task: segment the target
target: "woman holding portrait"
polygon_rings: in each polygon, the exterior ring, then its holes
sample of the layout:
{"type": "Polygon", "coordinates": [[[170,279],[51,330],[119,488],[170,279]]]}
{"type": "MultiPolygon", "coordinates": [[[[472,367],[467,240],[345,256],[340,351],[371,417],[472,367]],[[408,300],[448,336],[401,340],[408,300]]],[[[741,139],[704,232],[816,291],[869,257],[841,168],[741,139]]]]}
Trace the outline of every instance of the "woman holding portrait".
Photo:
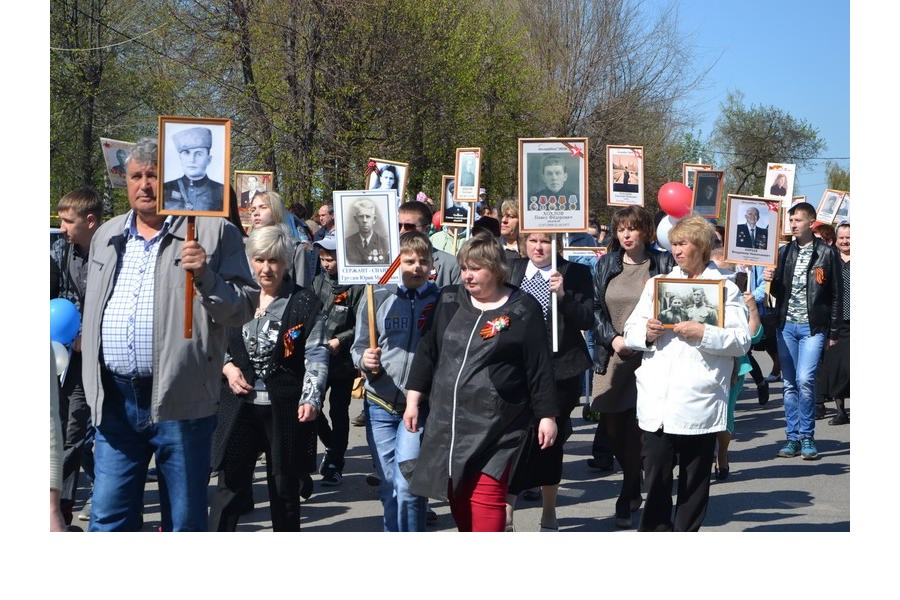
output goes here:
{"type": "Polygon", "coordinates": [[[418,430],[419,405],[427,398],[430,410],[417,463],[412,471],[409,489],[415,495],[449,500],[452,514],[460,531],[504,531],[506,521],[506,498],[510,477],[527,440],[530,425],[537,422],[537,444],[544,450],[556,442],[558,409],[555,399],[550,353],[540,304],[531,296],[506,283],[508,272],[503,248],[497,238],[487,233],[473,233],[458,252],[462,284],[444,287],[435,308],[433,325],[420,341],[409,371],[405,424],[410,433],[418,430]]]}
{"type": "Polygon", "coordinates": [[[625,346],[643,353],[640,367],[635,372],[637,388],[636,414],[642,434],[642,457],[647,495],[639,526],[640,531],[698,531],[705,516],[708,503],[711,470],[717,433],[727,429],[729,387],[737,358],[746,354],[751,345],[746,308],[741,292],[734,283],[726,279],[710,259],[715,231],[704,217],[692,215],[679,220],[668,233],[676,266],[666,277],[685,279],[724,281],[723,305],[724,315],[722,326],[688,320],[667,329],[655,316],[654,299],[655,277],[647,281],[636,306],[624,325],[625,346]],[[672,516],[673,463],[678,465],[677,508],[672,516]]]}

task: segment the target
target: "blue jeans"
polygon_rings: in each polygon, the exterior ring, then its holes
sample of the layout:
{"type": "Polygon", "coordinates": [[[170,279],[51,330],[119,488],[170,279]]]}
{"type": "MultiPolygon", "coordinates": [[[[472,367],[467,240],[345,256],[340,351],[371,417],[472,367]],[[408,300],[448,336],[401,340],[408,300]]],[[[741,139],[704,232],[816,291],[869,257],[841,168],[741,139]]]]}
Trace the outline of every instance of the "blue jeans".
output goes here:
{"type": "Polygon", "coordinates": [[[406,430],[401,414],[393,414],[367,399],[365,405],[367,417],[366,428],[366,436],[370,450],[375,462],[377,473],[380,478],[379,493],[384,511],[384,532],[426,531],[425,522],[428,499],[414,495],[409,492],[409,482],[400,470],[400,464],[408,460],[416,459],[419,455],[421,440],[424,430],[425,415],[420,413],[418,433],[411,433],[406,430]]]}
{"type": "Polygon", "coordinates": [[[788,440],[800,440],[807,437],[814,438],[815,426],[815,373],[825,345],[825,333],[811,335],[809,325],[786,322],[783,328],[778,330],[777,337],[778,350],[783,380],[783,396],[786,424],[786,436],[788,440]]]}
{"type": "Polygon", "coordinates": [[[148,378],[134,381],[103,372],[103,382],[105,397],[101,424],[95,429],[94,452],[94,468],[95,474],[89,531],[139,531],[142,526],[143,496],[146,475],[151,457],[155,454],[159,482],[163,531],[207,531],[207,489],[210,468],[211,440],[216,420],[215,415],[198,419],[151,422],[150,411],[152,380],[148,378]]]}

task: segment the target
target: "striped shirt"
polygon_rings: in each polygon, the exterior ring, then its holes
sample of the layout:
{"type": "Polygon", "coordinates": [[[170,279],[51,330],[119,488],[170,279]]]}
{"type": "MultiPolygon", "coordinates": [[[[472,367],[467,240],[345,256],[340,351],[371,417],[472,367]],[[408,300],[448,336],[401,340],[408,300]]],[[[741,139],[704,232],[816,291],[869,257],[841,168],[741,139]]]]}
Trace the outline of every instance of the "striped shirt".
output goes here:
{"type": "Polygon", "coordinates": [[[810,242],[807,246],[799,248],[793,274],[786,319],[789,322],[799,324],[805,324],[809,322],[808,316],[807,295],[807,274],[813,251],[814,244],[810,242]]]}
{"type": "Polygon", "coordinates": [[[126,220],[124,233],[126,238],[125,253],[118,258],[114,290],[103,312],[101,339],[101,347],[104,364],[109,371],[123,376],[148,377],[153,375],[153,331],[155,270],[160,242],[171,226],[173,217],[169,216],[165,221],[161,230],[148,241],[139,234],[134,221],[135,217],[133,211],[126,220]]]}

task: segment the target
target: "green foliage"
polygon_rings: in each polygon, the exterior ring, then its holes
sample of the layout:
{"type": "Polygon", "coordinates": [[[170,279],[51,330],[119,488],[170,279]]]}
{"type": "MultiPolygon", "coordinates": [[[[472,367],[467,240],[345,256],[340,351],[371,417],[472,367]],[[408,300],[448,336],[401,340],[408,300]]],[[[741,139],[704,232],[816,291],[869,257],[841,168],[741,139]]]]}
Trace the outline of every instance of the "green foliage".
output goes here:
{"type": "Polygon", "coordinates": [[[826,161],[826,168],[827,188],[837,190],[848,192],[850,191],[850,171],[841,167],[838,163],[831,161],[826,161]]]}
{"type": "Polygon", "coordinates": [[[773,106],[745,106],[742,93],[731,93],[723,103],[721,114],[715,124],[712,140],[713,147],[724,157],[726,176],[726,189],[729,193],[762,195],[767,163],[794,163],[798,168],[810,162],[825,146],[817,129],[807,122],[773,106]]]}

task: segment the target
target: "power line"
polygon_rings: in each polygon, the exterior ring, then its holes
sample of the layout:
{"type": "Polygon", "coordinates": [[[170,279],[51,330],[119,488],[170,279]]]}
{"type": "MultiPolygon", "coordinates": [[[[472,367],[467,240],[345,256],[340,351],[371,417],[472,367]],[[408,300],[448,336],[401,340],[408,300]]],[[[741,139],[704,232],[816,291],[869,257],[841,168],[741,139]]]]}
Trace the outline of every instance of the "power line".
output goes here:
{"type": "MultiPolygon", "coordinates": [[[[109,49],[118,46],[134,42],[140,38],[148,35],[163,27],[163,24],[148,31],[123,41],[107,45],[90,48],[70,48],[50,47],[50,51],[65,52],[90,52],[109,49]]],[[[105,23],[100,23],[112,31],[121,34],[107,24],[105,23]]]]}

